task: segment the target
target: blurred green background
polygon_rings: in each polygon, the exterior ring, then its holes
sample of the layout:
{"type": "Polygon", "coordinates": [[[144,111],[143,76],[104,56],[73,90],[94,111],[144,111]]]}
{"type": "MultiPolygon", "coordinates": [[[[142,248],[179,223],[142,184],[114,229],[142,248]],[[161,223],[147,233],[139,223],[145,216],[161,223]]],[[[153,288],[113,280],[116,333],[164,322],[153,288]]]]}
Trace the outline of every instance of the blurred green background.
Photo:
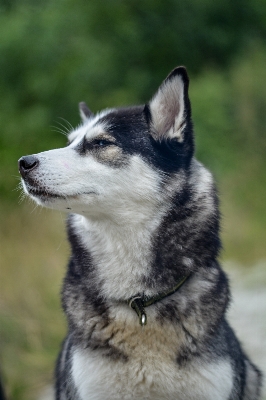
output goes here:
{"type": "Polygon", "coordinates": [[[266,117],[266,0],[141,0],[56,0],[23,0],[0,0],[0,113],[1,122],[0,141],[0,215],[1,221],[0,286],[0,365],[9,399],[35,400],[44,386],[52,380],[52,369],[65,328],[64,318],[60,309],[59,293],[68,252],[64,229],[64,215],[38,209],[28,201],[19,202],[17,159],[22,156],[66,145],[66,138],[56,131],[79,123],[77,104],[84,99],[94,112],[106,107],[128,105],[148,101],[164,78],[176,65],[186,65],[190,78],[190,95],[196,135],[197,158],[212,170],[218,183],[223,216],[222,229],[224,248],[221,260],[233,260],[242,266],[243,271],[260,261],[266,259],[265,233],[266,217],[266,137],[265,133],[266,117]]]}

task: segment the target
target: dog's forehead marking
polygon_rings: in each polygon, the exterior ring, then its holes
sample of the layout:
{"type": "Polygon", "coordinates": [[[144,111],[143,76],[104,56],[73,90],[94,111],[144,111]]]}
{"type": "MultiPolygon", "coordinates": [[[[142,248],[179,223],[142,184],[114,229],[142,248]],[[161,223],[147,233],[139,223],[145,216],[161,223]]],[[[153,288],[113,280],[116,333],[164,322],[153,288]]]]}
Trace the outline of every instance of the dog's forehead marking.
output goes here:
{"type": "Polygon", "coordinates": [[[105,135],[106,126],[104,123],[100,123],[91,127],[87,127],[85,135],[86,139],[90,140],[100,135],[102,136],[105,135]]]}
{"type": "Polygon", "coordinates": [[[102,117],[106,116],[108,114],[114,110],[111,109],[107,109],[109,110],[105,110],[98,114],[93,118],[89,119],[84,123],[71,132],[68,137],[68,140],[73,143],[73,145],[77,144],[85,135],[87,139],[91,139],[101,134],[105,134],[107,125],[105,121],[100,121],[102,117]]]}

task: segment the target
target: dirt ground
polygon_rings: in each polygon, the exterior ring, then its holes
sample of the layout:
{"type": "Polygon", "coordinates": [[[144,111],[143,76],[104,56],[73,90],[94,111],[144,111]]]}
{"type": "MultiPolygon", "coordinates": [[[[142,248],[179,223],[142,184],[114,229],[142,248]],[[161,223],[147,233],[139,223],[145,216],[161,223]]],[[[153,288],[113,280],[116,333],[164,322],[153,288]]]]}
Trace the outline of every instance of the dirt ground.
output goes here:
{"type": "Polygon", "coordinates": [[[228,315],[229,320],[242,344],[243,348],[254,363],[260,368],[264,375],[263,395],[261,399],[266,400],[266,387],[265,383],[266,371],[266,261],[258,263],[250,268],[243,268],[231,262],[224,263],[224,267],[228,274],[230,279],[232,296],[232,300],[228,315]]]}

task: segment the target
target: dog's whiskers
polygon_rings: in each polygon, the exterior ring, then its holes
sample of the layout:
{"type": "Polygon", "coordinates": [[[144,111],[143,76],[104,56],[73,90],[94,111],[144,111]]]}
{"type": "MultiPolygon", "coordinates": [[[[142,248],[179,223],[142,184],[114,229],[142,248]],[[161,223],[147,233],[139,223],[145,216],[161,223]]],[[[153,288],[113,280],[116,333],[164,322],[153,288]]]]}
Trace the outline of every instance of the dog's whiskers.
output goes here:
{"type": "MultiPolygon", "coordinates": [[[[63,120],[66,124],[67,122],[67,124],[69,131],[72,130],[74,130],[74,128],[70,122],[64,118],[63,117],[59,117],[59,119],[63,120]]],[[[63,124],[60,125],[65,126],[63,124]]]]}
{"type": "Polygon", "coordinates": [[[57,132],[64,135],[64,136],[68,136],[69,132],[68,131],[64,131],[64,130],[58,127],[54,126],[50,127],[53,128],[52,131],[57,132]]]}

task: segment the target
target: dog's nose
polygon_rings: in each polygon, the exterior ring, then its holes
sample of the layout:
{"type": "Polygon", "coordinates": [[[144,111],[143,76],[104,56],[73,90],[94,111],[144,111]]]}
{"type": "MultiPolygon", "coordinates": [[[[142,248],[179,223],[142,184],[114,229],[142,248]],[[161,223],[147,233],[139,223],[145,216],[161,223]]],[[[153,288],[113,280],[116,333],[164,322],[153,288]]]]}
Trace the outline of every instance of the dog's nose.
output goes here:
{"type": "Polygon", "coordinates": [[[27,173],[31,171],[39,165],[39,160],[34,156],[24,156],[20,158],[18,162],[19,170],[19,171],[23,178],[24,177],[25,177],[27,173]]]}

